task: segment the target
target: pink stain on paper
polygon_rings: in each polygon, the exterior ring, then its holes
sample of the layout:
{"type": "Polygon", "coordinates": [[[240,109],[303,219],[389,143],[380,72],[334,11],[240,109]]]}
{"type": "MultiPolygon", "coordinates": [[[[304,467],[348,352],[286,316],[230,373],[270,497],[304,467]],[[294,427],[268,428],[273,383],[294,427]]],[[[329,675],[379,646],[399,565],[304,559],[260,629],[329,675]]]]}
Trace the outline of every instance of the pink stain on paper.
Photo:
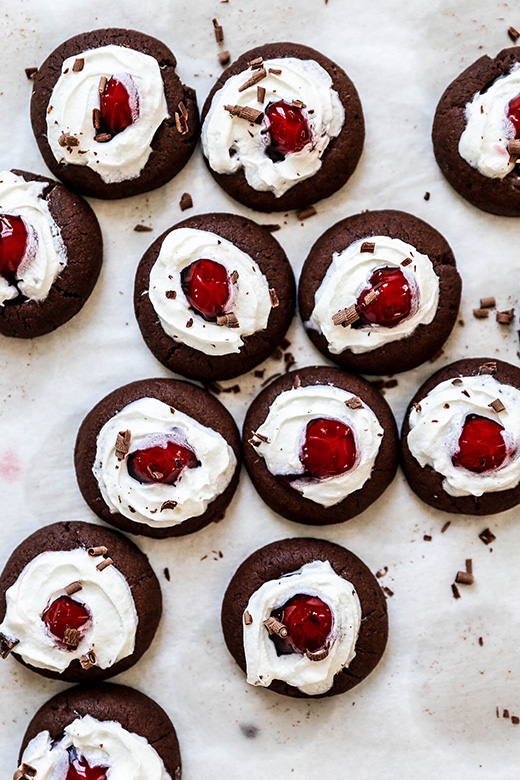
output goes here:
{"type": "Polygon", "coordinates": [[[21,477],[22,469],[18,456],[14,450],[8,450],[1,454],[0,455],[0,479],[12,483],[16,481],[21,477]]]}

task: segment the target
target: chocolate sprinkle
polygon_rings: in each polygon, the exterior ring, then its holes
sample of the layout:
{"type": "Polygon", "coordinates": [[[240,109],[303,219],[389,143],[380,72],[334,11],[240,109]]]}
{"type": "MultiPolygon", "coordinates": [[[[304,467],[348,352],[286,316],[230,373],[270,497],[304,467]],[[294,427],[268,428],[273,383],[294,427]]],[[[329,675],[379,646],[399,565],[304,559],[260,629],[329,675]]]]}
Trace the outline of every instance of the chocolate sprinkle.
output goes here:
{"type": "Polygon", "coordinates": [[[375,242],[368,242],[366,241],[361,244],[360,251],[362,253],[374,253],[375,249],[375,242]]]}
{"type": "Polygon", "coordinates": [[[160,510],[161,512],[168,509],[172,509],[172,510],[176,508],[178,502],[177,502],[173,500],[165,500],[161,506],[160,510]]]}
{"type": "Polygon", "coordinates": [[[451,521],[447,521],[443,526],[441,529],[441,533],[444,534],[447,530],[451,524],[451,521]]]}
{"type": "Polygon", "coordinates": [[[181,211],[184,211],[188,209],[193,207],[193,203],[192,196],[188,192],[184,192],[181,197],[179,204],[181,211]]]}

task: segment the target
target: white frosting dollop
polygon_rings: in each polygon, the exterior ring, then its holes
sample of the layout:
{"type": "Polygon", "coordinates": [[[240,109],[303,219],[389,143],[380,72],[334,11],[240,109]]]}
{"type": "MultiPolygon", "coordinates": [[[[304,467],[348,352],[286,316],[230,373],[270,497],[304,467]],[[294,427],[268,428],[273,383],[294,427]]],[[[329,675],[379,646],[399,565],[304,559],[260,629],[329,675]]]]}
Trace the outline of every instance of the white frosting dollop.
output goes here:
{"type": "Polygon", "coordinates": [[[142,736],[124,729],[119,722],[111,721],[100,721],[89,715],[77,718],[65,727],[62,739],[54,744],[48,731],[42,731],[28,743],[21,761],[35,769],[37,780],[64,780],[68,773],[70,757],[69,749],[75,749],[79,759],[84,758],[91,767],[102,767],[108,769],[107,776],[111,780],[171,780],[162,759],[153,746],[142,736]]]}
{"type": "Polygon", "coordinates": [[[442,487],[451,496],[480,496],[485,493],[501,491],[516,487],[520,481],[520,391],[509,385],[500,383],[491,375],[461,377],[455,380],[448,379],[438,384],[411,411],[409,416],[410,430],[407,440],[410,451],[422,468],[428,465],[444,477],[442,487]],[[485,417],[498,423],[504,427],[502,434],[509,453],[502,465],[491,471],[478,474],[452,464],[452,457],[459,451],[458,443],[466,417],[473,414],[485,417]],[[497,413],[489,405],[498,398],[504,404],[505,410],[497,413]]]}
{"type": "Polygon", "coordinates": [[[105,502],[113,513],[119,513],[133,521],[158,528],[174,526],[188,519],[202,515],[210,503],[226,489],[232,478],[236,465],[236,457],[232,448],[221,434],[203,425],[193,418],[157,399],[151,398],[141,398],[129,404],[105,423],[98,434],[96,456],[93,471],[105,502]],[[115,449],[118,433],[127,430],[131,433],[129,453],[155,446],[165,446],[169,440],[192,448],[200,465],[193,468],[184,468],[175,485],[156,482],[143,484],[129,475],[126,458],[119,461],[115,449]],[[177,506],[162,508],[166,501],[175,501],[177,506]]]}
{"type": "Polygon", "coordinates": [[[265,582],[250,598],[246,609],[253,620],[249,624],[243,621],[243,637],[248,683],[259,686],[269,686],[274,679],[283,681],[309,695],[323,694],[332,687],[334,676],[344,668],[348,667],[355,655],[355,648],[361,624],[361,605],[355,588],[349,581],[335,573],[328,561],[314,561],[278,579],[265,582]],[[305,654],[296,653],[278,655],[264,623],[271,615],[272,611],[283,606],[287,601],[298,594],[317,596],[330,608],[333,616],[332,628],[327,643],[328,655],[320,661],[310,660],[305,654]]]}
{"type": "Polygon", "coordinates": [[[314,175],[321,167],[321,158],[331,139],[340,134],[345,118],[344,109],[327,71],[315,61],[287,57],[267,60],[262,64],[268,73],[258,84],[266,90],[264,104],[257,103],[257,84],[253,85],[240,92],[239,88],[257,71],[246,70],[229,78],[214,96],[202,129],[202,141],[203,151],[212,169],[219,174],[231,174],[243,168],[247,183],[256,191],[270,191],[278,198],[296,184],[314,175]],[[269,143],[266,118],[258,125],[230,115],[224,105],[248,106],[262,111],[271,103],[280,100],[290,103],[294,100],[300,100],[305,106],[302,110],[310,127],[312,139],[301,151],[288,154],[280,162],[273,162],[267,155],[265,150],[269,143]],[[282,73],[273,73],[273,69],[282,73]]]}
{"type": "Polygon", "coordinates": [[[313,385],[293,389],[280,393],[271,405],[266,419],[256,431],[258,444],[255,448],[263,458],[269,471],[274,475],[296,475],[305,473],[300,457],[307,425],[312,420],[320,417],[338,420],[349,426],[353,433],[357,451],[357,458],[352,468],[342,475],[316,480],[304,478],[291,480],[290,485],[305,497],[325,507],[333,506],[361,488],[370,477],[380,446],[384,432],[374,412],[362,401],[362,408],[351,409],[346,406],[346,402],[355,398],[354,394],[331,385],[313,385]]]}
{"type": "Polygon", "coordinates": [[[56,160],[78,165],[86,165],[100,175],[101,179],[107,183],[120,182],[137,177],[147,162],[152,150],[151,143],[159,126],[169,116],[159,64],[154,57],[124,46],[108,45],[85,51],[64,60],[60,75],[53,89],[47,111],[47,135],[50,148],[56,160]],[[99,83],[102,76],[108,79],[112,76],[122,82],[133,97],[136,90],[138,98],[138,114],[132,124],[107,142],[101,143],[94,140],[96,132],[93,125],[93,109],[100,107],[99,83]],[[59,139],[62,134],[75,136],[79,141],[79,146],[60,146],[59,139]],[[72,69],[77,58],[84,60],[83,68],[77,72],[72,69]]]}
{"type": "Polygon", "coordinates": [[[85,549],[80,548],[70,551],[49,551],[40,554],[27,564],[15,582],[6,592],[6,614],[0,630],[8,638],[19,641],[14,650],[24,661],[32,666],[60,673],[66,670],[70,663],[93,649],[96,657],[96,666],[105,669],[133,653],[134,649],[138,618],[131,590],[125,578],[113,563],[100,571],[96,568],[102,558],[89,556],[85,549]],[[82,634],[77,648],[66,648],[51,635],[41,617],[46,608],[58,597],[65,595],[65,588],[76,580],[81,583],[82,589],[70,597],[85,605],[92,615],[82,634]]]}
{"type": "Polygon", "coordinates": [[[150,272],[149,297],[164,330],[171,338],[209,355],[222,355],[239,352],[244,343],[243,338],[266,328],[272,306],[268,282],[257,264],[251,257],[229,241],[211,232],[190,228],[178,228],[170,232],[163,242],[158,256],[150,272]],[[238,274],[238,279],[231,287],[231,294],[226,313],[233,312],[238,320],[238,327],[220,326],[192,310],[181,286],[181,271],[200,259],[214,260],[224,266],[230,277],[235,270],[238,274]]]}
{"type": "Polygon", "coordinates": [[[16,273],[18,290],[0,275],[0,307],[7,301],[16,298],[21,292],[27,299],[41,301],[47,297],[52,285],[67,263],[67,254],[59,228],[52,218],[46,200],[41,196],[49,184],[43,182],[27,181],[21,176],[8,171],[1,171],[0,176],[0,215],[20,216],[24,221],[28,235],[25,255],[16,273]]]}
{"type": "Polygon", "coordinates": [[[326,337],[331,354],[339,354],[348,349],[355,354],[366,352],[411,335],[419,324],[430,324],[436,315],[439,297],[439,281],[429,257],[421,253],[414,247],[400,240],[386,236],[374,236],[354,242],[341,252],[335,252],[331,263],[315,295],[315,305],[308,326],[319,330],[326,337]],[[366,287],[373,272],[382,267],[398,267],[408,281],[415,299],[410,315],[393,328],[375,325],[358,327],[345,327],[333,324],[333,316],[340,310],[355,304],[359,295],[366,287]],[[361,246],[366,242],[375,243],[374,252],[361,252],[361,246]],[[413,263],[402,264],[410,258],[413,263]]]}
{"type": "Polygon", "coordinates": [[[477,92],[465,108],[466,126],[459,140],[459,155],[484,176],[491,178],[503,178],[513,170],[517,159],[509,155],[508,142],[515,137],[514,127],[507,114],[510,101],[520,95],[520,64],[516,63],[509,73],[496,79],[484,93],[477,92]]]}

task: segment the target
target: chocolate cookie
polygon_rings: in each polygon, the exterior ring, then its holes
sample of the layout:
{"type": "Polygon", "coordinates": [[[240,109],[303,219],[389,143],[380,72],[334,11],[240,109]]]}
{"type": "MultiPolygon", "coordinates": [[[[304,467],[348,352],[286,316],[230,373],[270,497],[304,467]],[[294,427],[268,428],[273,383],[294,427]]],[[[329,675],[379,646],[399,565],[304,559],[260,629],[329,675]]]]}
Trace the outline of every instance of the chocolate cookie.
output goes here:
{"type": "Polygon", "coordinates": [[[346,183],[355,169],[361,154],[364,140],[364,118],[358,94],[352,82],[338,65],[317,51],[301,44],[278,42],[257,47],[244,53],[223,72],[206,99],[202,114],[202,130],[203,151],[211,174],[228,194],[246,206],[265,212],[302,209],[334,193],[346,183]],[[236,117],[228,128],[230,115],[236,117]],[[218,132],[212,125],[218,123],[218,132]]]}
{"type": "Polygon", "coordinates": [[[247,673],[244,643],[244,621],[248,626],[251,618],[246,611],[252,596],[264,583],[284,577],[315,561],[328,561],[335,573],[352,584],[358,596],[361,608],[361,620],[353,660],[334,675],[332,686],[326,692],[311,695],[303,693],[300,689],[279,679],[274,679],[267,688],[277,693],[295,697],[313,697],[330,696],[348,691],[368,676],[378,664],[384,652],[388,635],[388,619],[385,599],[376,579],[366,565],[350,551],[329,541],[309,538],[296,538],[274,542],[254,552],[238,569],[227,588],[222,607],[222,627],[227,647],[242,670],[247,673]]]}
{"type": "MultiPolygon", "coordinates": [[[[30,742],[42,732],[48,731],[54,749],[63,737],[65,728],[78,719],[88,716],[110,727],[110,723],[119,724],[124,730],[132,735],[138,735],[147,741],[146,749],[153,748],[163,762],[165,770],[173,780],[181,780],[181,761],[180,750],[174,726],[165,711],[154,701],[142,693],[129,687],[115,684],[102,684],[86,687],[76,687],[68,689],[50,699],[35,714],[28,727],[23,740],[20,752],[20,763],[30,742]]],[[[76,751],[70,751],[69,761],[73,764],[79,761],[79,768],[84,770],[79,776],[85,776],[85,759],[76,751]]],[[[121,757],[132,755],[128,749],[120,753],[121,757]]],[[[111,756],[105,752],[104,758],[110,760],[111,756]]],[[[110,750],[109,745],[104,745],[106,751],[110,750]]],[[[99,751],[99,740],[97,746],[93,744],[99,751]]],[[[134,767],[140,766],[135,762],[134,767]]]]}
{"type": "Polygon", "coordinates": [[[99,275],[103,256],[102,238],[97,218],[88,203],[62,185],[50,179],[20,170],[0,174],[0,333],[6,336],[31,338],[51,332],[77,314],[90,296],[99,275]],[[32,267],[36,267],[36,273],[32,276],[32,267]]]}
{"type": "Polygon", "coordinates": [[[315,366],[288,373],[272,382],[253,401],[247,412],[243,427],[244,461],[251,480],[262,499],[276,512],[290,520],[311,525],[322,525],[343,522],[363,512],[383,493],[395,476],[398,460],[398,439],[396,425],[390,407],[378,391],[366,380],[335,368],[315,366]],[[304,389],[313,387],[321,388],[315,393],[304,389]]]}
{"type": "Polygon", "coordinates": [[[126,532],[157,538],[187,535],[199,530],[220,517],[229,504],[237,487],[241,462],[240,437],[234,420],[221,403],[206,391],[192,384],[171,379],[148,379],[131,383],[110,393],[91,410],[80,427],[75,448],[76,475],[81,493],[93,512],[106,522],[126,532]],[[198,449],[204,453],[198,458],[198,449]]]}
{"type": "Polygon", "coordinates": [[[405,212],[386,210],[358,213],[340,221],[326,231],[314,244],[303,266],[298,290],[300,315],[309,337],[321,353],[345,369],[371,374],[391,374],[414,368],[434,355],[446,341],[456,321],[461,295],[461,281],[451,249],[441,234],[423,220],[405,212]],[[368,297],[372,290],[376,296],[371,302],[368,297]],[[384,239],[374,242],[374,236],[384,239]]]}
{"type": "Polygon", "coordinates": [[[487,515],[501,512],[520,504],[520,433],[516,419],[520,405],[520,369],[505,362],[489,358],[475,358],[456,361],[439,370],[420,387],[410,403],[402,426],[401,441],[403,470],[410,487],[422,501],[442,511],[470,515],[487,515]],[[409,439],[412,427],[416,432],[409,439]],[[498,483],[503,489],[496,490],[498,483]]]}
{"type": "Polygon", "coordinates": [[[35,75],[31,105],[31,121],[38,145],[46,163],[53,173],[73,189],[90,196],[107,199],[123,198],[156,189],[172,179],[184,166],[193,152],[198,136],[199,123],[195,92],[181,82],[175,71],[176,60],[170,49],[157,39],[137,31],[109,27],[71,37],[52,52],[35,75]],[[89,101],[94,83],[98,84],[99,104],[85,106],[84,114],[73,116],[65,111],[70,92],[76,92],[75,106],[81,94],[89,101]],[[102,47],[118,47],[109,52],[102,47]],[[141,82],[147,87],[140,91],[141,82]]]}
{"type": "Polygon", "coordinates": [[[518,166],[513,164],[520,149],[515,152],[509,150],[508,146],[512,139],[518,138],[519,127],[507,115],[514,112],[511,104],[520,91],[513,83],[511,91],[506,89],[504,93],[494,96],[491,90],[498,82],[499,93],[505,86],[496,80],[511,74],[511,69],[520,62],[520,47],[513,47],[501,51],[494,59],[484,55],[466,69],[447,87],[438,104],[433,125],[432,137],[435,155],[441,171],[452,186],[463,198],[484,211],[503,216],[520,216],[520,172],[518,166]],[[459,146],[462,136],[468,128],[472,113],[476,131],[465,139],[463,153],[472,160],[473,165],[462,155],[459,146]],[[486,101],[486,106],[472,102],[479,92],[486,101]],[[504,161],[486,160],[490,149],[504,161]],[[495,122],[491,117],[493,105],[501,117],[495,122]],[[480,122],[484,123],[489,120],[497,127],[480,128],[480,122]],[[481,143],[487,145],[489,151],[482,157],[481,143]],[[487,174],[482,173],[480,169],[487,170],[487,174]]]}
{"type": "Polygon", "coordinates": [[[157,359],[170,370],[191,378],[206,380],[228,379],[245,373],[269,357],[283,339],[293,317],[295,302],[295,284],[292,269],[282,248],[267,230],[247,218],[232,214],[216,213],[197,216],[181,221],[157,238],[141,259],[136,275],[134,299],[135,312],[144,340],[157,359]]]}
{"type": "MultiPolygon", "coordinates": [[[[11,555],[0,577],[0,622],[8,621],[2,628],[3,632],[12,619],[5,594],[17,582],[22,571],[42,553],[70,551],[91,551],[92,566],[89,561],[89,580],[79,587],[69,588],[70,584],[82,583],[77,579],[71,583],[71,571],[79,572],[79,566],[85,568],[85,560],[77,564],[73,558],[52,562],[64,570],[62,575],[57,574],[56,589],[52,589],[52,570],[41,581],[37,571],[30,576],[40,585],[34,592],[49,590],[49,603],[43,613],[49,634],[53,635],[55,645],[62,648],[67,644],[72,651],[82,644],[79,636],[64,639],[62,630],[66,622],[84,618],[84,608],[80,605],[86,605],[87,611],[94,610],[94,619],[101,625],[104,617],[99,608],[99,593],[104,581],[109,590],[108,574],[125,600],[125,608],[133,602],[137,619],[134,650],[106,668],[98,666],[95,659],[75,658],[61,673],[45,667],[44,648],[38,649],[40,666],[23,660],[32,649],[21,640],[12,647],[13,658],[44,677],[72,682],[93,682],[113,676],[128,669],[136,663],[150,646],[156,632],[162,612],[162,599],[159,584],[145,554],[124,536],[100,526],[81,522],[59,522],[40,529],[23,541],[11,555]],[[126,590],[112,570],[112,565],[122,576],[130,589],[127,598],[126,590]],[[97,581],[93,583],[91,569],[95,565],[105,567],[96,575],[97,581]],[[62,589],[62,594],[58,597],[64,601],[57,610],[54,597],[62,589]],[[48,608],[52,602],[56,606],[51,614],[48,608]],[[78,606],[77,616],[72,610],[78,606]]],[[[30,605],[17,607],[17,598],[24,595],[27,585],[23,585],[18,596],[12,592],[11,603],[19,615],[25,615],[25,624],[30,623],[30,605]]],[[[107,603],[111,624],[108,631],[116,631],[118,626],[113,613],[123,605],[107,603]]],[[[20,639],[1,634],[2,658],[10,653],[10,639],[20,639]]],[[[121,632],[130,623],[132,609],[119,615],[121,632]]]]}

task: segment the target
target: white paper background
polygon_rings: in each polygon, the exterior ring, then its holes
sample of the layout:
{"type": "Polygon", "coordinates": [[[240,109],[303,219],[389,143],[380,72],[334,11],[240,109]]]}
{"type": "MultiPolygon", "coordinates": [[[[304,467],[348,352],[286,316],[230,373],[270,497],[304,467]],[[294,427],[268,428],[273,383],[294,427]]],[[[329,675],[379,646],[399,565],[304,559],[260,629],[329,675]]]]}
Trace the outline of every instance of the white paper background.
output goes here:
{"type": "MultiPolygon", "coordinates": [[[[165,541],[139,540],[159,575],[165,599],[163,620],[155,643],[143,660],[119,679],[146,692],[165,707],[177,727],[183,755],[185,780],[275,776],[280,779],[330,777],[368,780],[378,776],[401,778],[470,777],[510,780],[516,773],[520,728],[495,715],[496,705],[520,716],[520,632],[517,510],[490,519],[456,518],[443,536],[439,530],[449,517],[425,507],[410,493],[401,474],[377,504],[346,525],[316,530],[282,520],[262,505],[245,474],[224,521],[190,537],[165,541]],[[391,640],[377,672],[350,693],[324,701],[297,701],[250,688],[227,652],[220,631],[219,613],[223,592],[237,565],[256,548],[277,538],[313,534],[344,544],[361,556],[374,571],[387,564],[389,571],[382,581],[396,593],[389,601],[391,640]],[[449,585],[467,557],[473,557],[476,583],[455,602],[449,585]],[[488,524],[497,535],[496,543],[485,548],[477,534],[488,524]],[[171,584],[161,575],[164,565],[171,569],[171,584]],[[249,726],[257,730],[255,739],[243,735],[249,726]]],[[[83,0],[3,0],[1,12],[0,165],[47,173],[29,127],[30,86],[23,69],[38,64],[66,37],[95,27],[120,26],[139,29],[161,38],[177,54],[180,77],[197,90],[200,107],[220,69],[210,18],[217,15],[233,58],[252,46],[282,39],[313,45],[343,66],[358,87],[365,111],[367,134],[364,155],[348,186],[318,206],[319,214],[301,225],[292,214],[282,218],[284,228],[277,234],[298,274],[309,247],[327,226],[364,208],[401,208],[427,219],[447,237],[455,253],[464,282],[463,327],[457,326],[441,359],[402,376],[387,396],[399,420],[414,389],[434,370],[454,359],[485,354],[518,362],[516,329],[473,319],[471,312],[483,295],[496,295],[500,309],[516,305],[519,279],[518,221],[484,215],[461,200],[440,176],[431,150],[430,131],[436,103],[446,85],[477,57],[511,45],[506,33],[509,24],[520,28],[520,8],[500,2],[451,3],[446,0],[374,0],[370,2],[247,0],[157,0],[153,3],[125,0],[94,4],[83,0]]],[[[153,238],[182,217],[177,202],[186,189],[196,204],[190,214],[223,209],[256,217],[223,194],[206,171],[199,150],[175,181],[155,192],[118,203],[92,201],[105,236],[105,266],[91,300],[74,320],[47,337],[25,342],[0,338],[0,533],[2,562],[26,535],[55,520],[95,520],[77,490],[72,459],[76,430],[88,410],[109,391],[133,379],[167,375],[142,342],[132,310],[133,275],[139,258],[153,238]],[[153,233],[134,233],[137,221],[153,225],[153,233]]],[[[10,660],[1,664],[0,760],[2,777],[11,777],[23,732],[35,709],[65,686],[42,679],[10,660]]],[[[289,335],[299,366],[323,362],[295,320],[289,335]]],[[[239,422],[259,385],[241,377],[242,394],[221,396],[239,422]]],[[[279,362],[268,360],[265,376],[279,371],[279,362]]],[[[257,221],[279,221],[261,214],[257,221]]]]}

